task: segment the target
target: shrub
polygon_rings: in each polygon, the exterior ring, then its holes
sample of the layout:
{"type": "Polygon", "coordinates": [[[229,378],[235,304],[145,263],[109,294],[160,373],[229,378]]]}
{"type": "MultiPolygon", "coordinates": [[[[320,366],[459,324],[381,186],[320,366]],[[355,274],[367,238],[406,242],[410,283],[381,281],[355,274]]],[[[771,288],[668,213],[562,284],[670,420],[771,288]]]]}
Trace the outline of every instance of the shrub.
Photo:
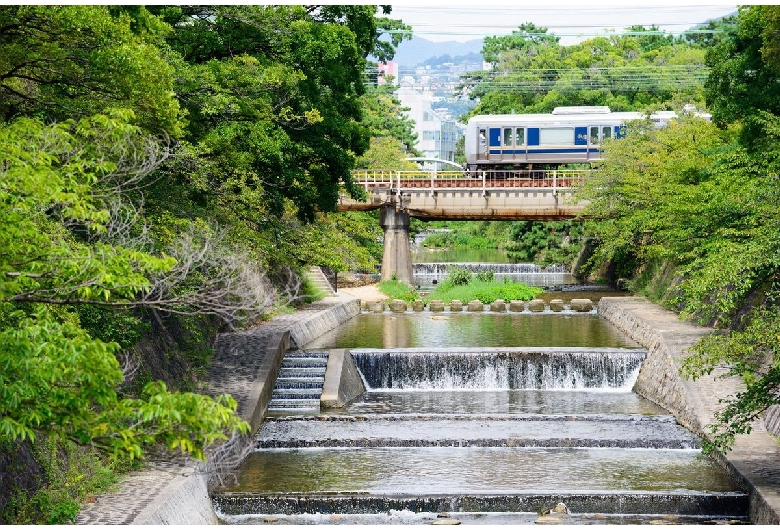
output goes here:
{"type": "Polygon", "coordinates": [[[472,278],[471,272],[467,269],[460,267],[452,267],[448,272],[445,282],[451,285],[455,286],[459,286],[468,285],[472,278]]]}
{"type": "Polygon", "coordinates": [[[479,271],[475,276],[477,281],[484,282],[490,282],[494,281],[494,271],[492,270],[479,271]]]}

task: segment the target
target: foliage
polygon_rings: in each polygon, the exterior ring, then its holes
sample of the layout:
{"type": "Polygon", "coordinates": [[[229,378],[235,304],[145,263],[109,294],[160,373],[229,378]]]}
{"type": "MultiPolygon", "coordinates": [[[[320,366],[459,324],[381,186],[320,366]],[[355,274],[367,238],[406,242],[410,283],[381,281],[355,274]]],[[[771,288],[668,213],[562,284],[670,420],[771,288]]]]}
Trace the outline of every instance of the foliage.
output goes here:
{"type": "Polygon", "coordinates": [[[20,119],[0,130],[4,147],[0,192],[4,205],[0,210],[0,239],[4,249],[0,257],[0,296],[3,300],[3,323],[0,330],[0,437],[7,440],[34,439],[39,428],[79,443],[142,457],[144,447],[159,443],[202,457],[205,447],[226,435],[222,431],[245,432],[247,425],[234,415],[236,403],[226,395],[216,399],[194,394],[170,394],[162,384],[148,384],[141,399],[120,398],[115,389],[124,379],[115,355],[119,345],[90,337],[71,314],[43,305],[19,307],[18,302],[47,302],[55,305],[85,303],[100,305],[130,303],[151,286],[150,276],[172,269],[173,259],[154,255],[132,248],[90,241],[89,235],[109,232],[110,217],[98,192],[100,185],[119,168],[114,147],[120,141],[132,141],[138,130],[127,124],[121,113],[46,126],[36,120],[20,119]],[[198,413],[210,409],[208,417],[198,413]]]}
{"type": "Polygon", "coordinates": [[[493,281],[487,282],[476,279],[472,279],[468,284],[461,284],[457,285],[447,281],[440,283],[435,290],[428,295],[428,299],[437,299],[448,303],[455,299],[463,301],[479,300],[484,303],[491,303],[497,299],[510,300],[530,300],[543,291],[541,288],[528,286],[520,282],[504,281],[493,281]]]}
{"type": "Polygon", "coordinates": [[[547,28],[536,27],[534,23],[525,23],[520,25],[519,30],[513,30],[510,35],[501,37],[486,37],[484,41],[482,52],[483,60],[492,64],[495,66],[499,61],[501,57],[511,51],[517,51],[531,55],[535,55],[539,53],[539,48],[550,46],[556,46],[561,38],[550,35],[547,35],[547,28]]]}
{"type": "Polygon", "coordinates": [[[494,279],[494,270],[483,270],[485,271],[480,271],[475,274],[475,280],[482,282],[492,282],[494,279]]]}
{"type": "Polygon", "coordinates": [[[730,29],[728,36],[707,52],[707,65],[712,69],[705,86],[707,103],[713,114],[713,120],[720,125],[736,122],[744,123],[743,139],[747,147],[761,138],[761,126],[756,122],[762,110],[776,115],[780,115],[780,85],[777,80],[780,75],[780,43],[776,29],[780,23],[780,7],[773,5],[740,6],[737,26],[730,29]]]}
{"type": "Polygon", "coordinates": [[[673,98],[702,107],[705,50],[698,44],[651,33],[654,28],[631,27],[632,32],[625,36],[597,37],[569,46],[560,46],[556,38],[546,35],[546,28],[537,28],[531,24],[525,24],[508,36],[486,38],[483,50],[485,60],[495,64],[491,71],[471,72],[462,77],[462,89],[479,102],[461,121],[478,114],[527,113],[548,113],[558,106],[600,105],[609,106],[613,111],[641,109],[648,106],[664,106],[673,98]]]}
{"type": "MultiPolygon", "coordinates": [[[[68,441],[61,441],[54,437],[44,437],[36,444],[31,446],[34,465],[40,467],[41,473],[37,478],[41,483],[37,491],[27,491],[18,487],[6,492],[8,496],[0,520],[5,524],[73,524],[79,509],[79,503],[86,501],[88,497],[106,490],[118,480],[117,472],[126,468],[123,462],[100,457],[89,448],[85,448],[68,441]]],[[[0,450],[17,460],[9,465],[11,473],[24,473],[23,466],[32,464],[24,461],[26,455],[21,444],[12,444],[8,442],[0,442],[0,450]]]]}
{"type": "Polygon", "coordinates": [[[717,424],[711,426],[713,438],[705,442],[704,448],[706,452],[720,451],[731,446],[736,435],[751,432],[753,423],[767,407],[778,403],[777,390],[780,386],[780,318],[775,304],[771,303],[771,308],[756,306],[746,318],[747,325],[743,329],[727,334],[715,334],[704,338],[692,348],[692,355],[685,359],[682,372],[687,376],[695,379],[705,374],[710,374],[723,364],[729,366],[726,375],[741,377],[746,388],[727,400],[724,408],[716,412],[717,424]]]}
{"type": "Polygon", "coordinates": [[[533,221],[516,221],[511,223],[510,230],[511,240],[506,246],[508,256],[513,262],[520,263],[524,262],[535,263],[544,266],[555,264],[571,264],[579,251],[580,245],[574,243],[584,237],[584,229],[582,223],[578,221],[551,221],[547,222],[533,221]]]}
{"type": "MultiPolygon", "coordinates": [[[[388,84],[375,87],[369,87],[361,98],[363,106],[363,124],[370,129],[372,136],[372,143],[384,144],[383,140],[388,141],[392,139],[403,158],[421,155],[415,148],[418,139],[414,129],[414,122],[402,111],[406,110],[395,96],[393,90],[395,86],[388,84]]],[[[400,160],[396,160],[389,165],[371,165],[371,149],[359,158],[357,167],[368,169],[395,169],[400,160]]],[[[405,167],[398,167],[398,169],[405,169],[405,167]]]]}
{"type": "Polygon", "coordinates": [[[135,141],[139,131],[125,122],[126,115],[117,113],[110,116],[99,116],[45,126],[40,121],[24,118],[0,129],[0,141],[4,146],[0,167],[0,195],[3,205],[0,209],[0,244],[3,249],[0,259],[0,297],[6,300],[75,303],[79,301],[109,302],[132,299],[150,285],[149,276],[172,268],[172,259],[100,242],[93,244],[83,238],[69,237],[69,227],[76,227],[86,235],[106,233],[110,214],[94,192],[100,181],[118,169],[117,157],[122,155],[111,151],[115,144],[135,141]]]}
{"type": "Polygon", "coordinates": [[[631,127],[626,141],[614,141],[605,146],[607,155],[597,176],[589,180],[577,196],[591,201],[584,211],[597,238],[594,265],[613,263],[628,280],[644,281],[652,269],[669,278],[671,268],[677,278],[661,296],[662,301],[685,317],[721,329],[694,346],[683,367],[685,375],[696,378],[725,366],[725,375],[740,376],[746,388],[727,400],[712,427],[712,436],[706,443],[706,451],[728,451],[737,435],[751,431],[751,423],[770,405],[779,403],[777,299],[780,274],[780,219],[777,208],[780,197],[777,185],[780,127],[774,78],[778,65],[774,49],[780,11],[771,6],[747,6],[739,9],[738,27],[726,34],[706,59],[713,69],[707,84],[707,99],[712,105],[715,125],[687,117],[660,130],[639,123],[631,127]]]}
{"type": "Polygon", "coordinates": [[[472,279],[472,273],[468,269],[461,267],[450,267],[446,276],[442,283],[447,285],[458,286],[468,285],[472,279]]]}
{"type": "Polygon", "coordinates": [[[114,342],[120,345],[120,348],[129,348],[138,342],[144,334],[151,331],[151,326],[140,318],[131,310],[105,307],[84,304],[76,306],[74,310],[77,315],[80,326],[88,332],[90,336],[107,343],[114,342]]]}
{"type": "Polygon", "coordinates": [[[392,300],[397,299],[404,300],[408,302],[412,302],[420,298],[416,291],[405,283],[394,279],[380,282],[378,286],[379,291],[387,296],[392,300]]]}
{"type": "Polygon", "coordinates": [[[383,251],[381,243],[382,231],[375,216],[361,212],[344,212],[319,216],[316,222],[301,228],[297,248],[291,251],[301,262],[324,266],[336,272],[366,270],[374,270],[379,263],[383,251]]]}
{"type": "Polygon", "coordinates": [[[353,195],[359,193],[350,176],[355,156],[367,151],[370,134],[360,122],[362,115],[363,73],[368,53],[390,56],[393,48],[379,38],[375,6],[243,6],[173,6],[149,8],[174,28],[166,40],[184,61],[177,62],[177,95],[190,118],[185,137],[191,148],[192,161],[186,163],[188,180],[204,194],[220,196],[217,206],[238,212],[246,220],[267,229],[267,217],[280,217],[291,200],[300,219],[313,222],[317,212],[335,211],[341,187],[353,195]]]}
{"type": "Polygon", "coordinates": [[[445,232],[435,232],[428,235],[423,242],[424,247],[441,248],[445,247],[479,249],[488,249],[501,248],[508,238],[507,231],[510,223],[498,221],[452,221],[448,222],[432,222],[428,224],[432,227],[449,229],[445,232]]]}
{"type": "Polygon", "coordinates": [[[221,396],[215,400],[198,394],[171,394],[161,383],[153,383],[144,388],[144,397],[120,399],[115,390],[123,378],[119,364],[113,354],[117,351],[117,343],[106,343],[90,337],[73,322],[63,321],[44,306],[27,316],[7,306],[0,338],[0,384],[0,437],[7,440],[35,438],[37,429],[43,429],[79,443],[102,447],[115,454],[122,452],[137,458],[142,458],[144,447],[160,443],[171,449],[178,449],[203,459],[205,448],[217,440],[226,438],[222,431],[245,432],[249,427],[234,415],[236,404],[229,396],[221,396]]]}
{"type": "Polygon", "coordinates": [[[82,6],[0,5],[0,95],[0,120],[7,121],[20,116],[45,116],[60,120],[83,117],[105,112],[113,106],[132,109],[138,124],[158,134],[177,136],[180,132],[180,111],[173,93],[172,69],[166,61],[165,51],[157,46],[168,28],[139,5],[130,16],[129,12],[104,6],[82,6]]]}

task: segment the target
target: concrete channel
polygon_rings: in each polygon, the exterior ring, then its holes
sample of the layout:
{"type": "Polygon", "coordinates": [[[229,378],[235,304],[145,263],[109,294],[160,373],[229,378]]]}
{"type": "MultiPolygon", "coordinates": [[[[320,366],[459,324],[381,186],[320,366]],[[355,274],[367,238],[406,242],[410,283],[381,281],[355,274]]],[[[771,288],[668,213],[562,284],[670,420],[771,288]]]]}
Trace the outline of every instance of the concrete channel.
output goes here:
{"type": "MultiPolygon", "coordinates": [[[[686,349],[712,330],[681,321],[676,314],[638,297],[601,298],[598,304],[598,313],[649,351],[635,387],[635,392],[672,412],[680,424],[699,435],[705,435],[719,405],[718,399],[740,390],[737,378],[722,379],[718,373],[692,381],[684,379],[679,372],[686,349]]],[[[255,433],[261,424],[284,353],[291,347],[300,347],[360,313],[360,301],[347,294],[339,293],[292,315],[286,315],[250,330],[221,335],[215,343],[216,355],[209,374],[209,392],[213,394],[230,393],[236,398],[241,416],[249,422],[255,433]]],[[[76,524],[219,524],[209,494],[215,475],[213,471],[237,463],[251,446],[253,437],[249,436],[211,451],[210,466],[194,465],[191,461],[162,463],[144,471],[130,474],[119,486],[116,492],[102,495],[82,509],[76,524]]],[[[761,421],[757,421],[750,434],[738,437],[733,450],[716,460],[750,496],[750,521],[754,524],[780,524],[780,447],[761,421]]],[[[321,401],[322,408],[338,407],[364,391],[355,363],[345,350],[333,350],[329,358],[321,401]]]]}

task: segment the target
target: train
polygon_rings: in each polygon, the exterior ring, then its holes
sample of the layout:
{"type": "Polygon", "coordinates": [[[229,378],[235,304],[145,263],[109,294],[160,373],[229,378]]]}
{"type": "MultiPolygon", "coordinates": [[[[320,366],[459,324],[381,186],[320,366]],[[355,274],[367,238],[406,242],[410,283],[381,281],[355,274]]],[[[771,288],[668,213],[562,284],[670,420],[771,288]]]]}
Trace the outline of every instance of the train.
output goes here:
{"type": "MultiPolygon", "coordinates": [[[[474,175],[477,171],[490,170],[516,170],[555,169],[564,164],[589,163],[600,159],[602,141],[611,138],[619,138],[625,135],[625,123],[643,118],[647,115],[640,112],[612,112],[608,106],[579,106],[575,107],[557,107],[549,114],[521,114],[477,115],[468,120],[465,134],[466,172],[474,175]]],[[[658,128],[677,116],[674,111],[661,111],[651,114],[650,118],[658,128]]],[[[705,118],[710,115],[696,113],[705,118]]]]}

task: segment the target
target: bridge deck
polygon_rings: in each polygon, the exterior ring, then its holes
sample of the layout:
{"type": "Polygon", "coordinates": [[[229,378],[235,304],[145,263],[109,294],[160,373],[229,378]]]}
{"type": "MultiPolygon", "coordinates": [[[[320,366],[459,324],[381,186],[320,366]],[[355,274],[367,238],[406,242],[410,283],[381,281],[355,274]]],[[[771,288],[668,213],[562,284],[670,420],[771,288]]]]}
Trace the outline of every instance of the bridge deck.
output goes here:
{"type": "Polygon", "coordinates": [[[367,191],[367,201],[358,201],[342,198],[339,205],[339,211],[376,209],[386,205],[392,205],[414,217],[426,219],[479,220],[560,220],[575,218],[584,207],[584,203],[575,204],[572,199],[575,187],[584,180],[587,171],[535,171],[485,171],[470,175],[459,172],[426,173],[422,172],[363,172],[354,174],[355,181],[367,191]]]}

